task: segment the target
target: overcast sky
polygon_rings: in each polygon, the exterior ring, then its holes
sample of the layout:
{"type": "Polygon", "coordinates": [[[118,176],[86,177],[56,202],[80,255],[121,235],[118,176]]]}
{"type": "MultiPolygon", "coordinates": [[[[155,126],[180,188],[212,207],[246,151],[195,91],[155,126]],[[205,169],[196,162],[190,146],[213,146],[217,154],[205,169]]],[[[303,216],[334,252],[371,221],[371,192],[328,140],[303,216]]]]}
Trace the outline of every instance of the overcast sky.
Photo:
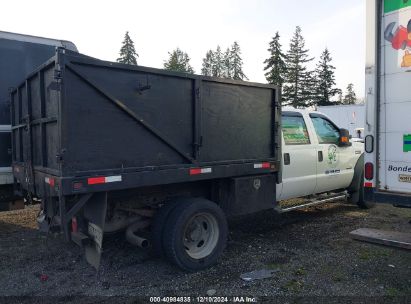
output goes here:
{"type": "Polygon", "coordinates": [[[239,41],[244,62],[244,70],[250,81],[265,82],[263,61],[268,57],[268,44],[275,32],[279,31],[284,52],[288,49],[290,39],[297,25],[301,26],[306,45],[316,62],[324,48],[329,47],[336,70],[337,85],[344,90],[349,82],[353,83],[358,96],[363,98],[364,86],[365,44],[365,1],[361,0],[330,1],[318,0],[301,1],[271,0],[160,0],[130,1],[122,0],[110,1],[106,0],[94,1],[9,0],[1,3],[0,30],[74,41],[81,53],[102,59],[114,61],[117,57],[125,31],[129,31],[139,55],[139,65],[161,68],[170,51],[178,47],[189,54],[192,65],[198,74],[201,69],[202,59],[208,49],[215,49],[218,44],[223,50],[235,41],[239,41]]]}

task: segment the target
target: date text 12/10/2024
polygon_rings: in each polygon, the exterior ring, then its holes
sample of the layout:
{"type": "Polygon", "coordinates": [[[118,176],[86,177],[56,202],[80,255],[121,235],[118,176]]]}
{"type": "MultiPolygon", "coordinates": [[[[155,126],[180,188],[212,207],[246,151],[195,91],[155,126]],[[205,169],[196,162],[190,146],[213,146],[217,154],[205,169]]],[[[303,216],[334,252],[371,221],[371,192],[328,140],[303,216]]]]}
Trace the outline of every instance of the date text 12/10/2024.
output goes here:
{"type": "Polygon", "coordinates": [[[184,297],[150,297],[150,303],[257,303],[257,299],[254,297],[233,296],[231,297],[200,296],[194,297],[188,297],[182,296],[184,297]]]}

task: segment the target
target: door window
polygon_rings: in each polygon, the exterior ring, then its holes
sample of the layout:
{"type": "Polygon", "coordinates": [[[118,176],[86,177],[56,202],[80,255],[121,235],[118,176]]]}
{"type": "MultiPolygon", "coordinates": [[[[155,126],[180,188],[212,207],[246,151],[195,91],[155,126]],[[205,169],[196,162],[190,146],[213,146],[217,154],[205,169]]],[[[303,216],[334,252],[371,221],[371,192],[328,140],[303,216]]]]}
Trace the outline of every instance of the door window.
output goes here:
{"type": "Polygon", "coordinates": [[[321,117],[312,117],[312,121],[320,144],[338,144],[339,140],[339,135],[340,137],[339,130],[329,121],[321,117]]]}
{"type": "Polygon", "coordinates": [[[282,116],[282,129],[284,140],[286,145],[299,145],[310,144],[310,141],[306,125],[303,117],[299,116],[282,116]]]}

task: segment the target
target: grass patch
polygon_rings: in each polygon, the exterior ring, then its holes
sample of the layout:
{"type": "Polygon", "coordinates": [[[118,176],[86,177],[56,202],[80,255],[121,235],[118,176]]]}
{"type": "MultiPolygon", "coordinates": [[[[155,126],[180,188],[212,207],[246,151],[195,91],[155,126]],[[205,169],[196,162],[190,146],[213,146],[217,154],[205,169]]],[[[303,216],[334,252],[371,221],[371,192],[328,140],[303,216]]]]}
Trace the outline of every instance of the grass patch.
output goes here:
{"type": "Polygon", "coordinates": [[[378,250],[376,250],[376,255],[383,257],[387,257],[391,256],[392,250],[388,248],[378,248],[378,250]]]}
{"type": "Polygon", "coordinates": [[[302,276],[307,274],[307,271],[302,267],[298,268],[294,273],[295,275],[302,276]]]}
{"type": "Polygon", "coordinates": [[[360,251],[359,256],[360,259],[363,260],[367,261],[371,259],[373,256],[372,252],[368,249],[364,249],[360,251]]]}
{"type": "Polygon", "coordinates": [[[347,275],[340,269],[334,266],[330,265],[324,265],[321,269],[321,274],[336,283],[344,281],[347,277],[347,275]]]}
{"type": "Polygon", "coordinates": [[[401,295],[401,293],[398,289],[393,287],[390,287],[386,289],[386,295],[390,297],[396,297],[401,295]]]}
{"type": "Polygon", "coordinates": [[[282,264],[274,263],[270,263],[266,265],[266,268],[272,270],[278,269],[282,267],[283,266],[282,264]]]}
{"type": "Polygon", "coordinates": [[[344,281],[345,278],[343,274],[341,273],[336,273],[331,276],[332,281],[338,283],[336,282],[340,282],[344,281]]]}
{"type": "Polygon", "coordinates": [[[411,218],[411,210],[407,208],[395,208],[391,210],[393,214],[394,213],[397,214],[397,215],[406,219],[407,219],[411,218]]]}
{"type": "Polygon", "coordinates": [[[369,248],[364,248],[360,249],[359,254],[360,255],[358,255],[361,260],[368,261],[374,258],[385,257],[389,257],[391,254],[391,249],[383,247],[373,246],[375,247],[369,248]]]}
{"type": "Polygon", "coordinates": [[[300,291],[303,287],[304,286],[303,282],[302,282],[298,280],[290,280],[292,281],[288,281],[284,286],[284,288],[290,291],[296,292],[300,291]]]}
{"type": "Polygon", "coordinates": [[[359,210],[355,211],[349,211],[345,212],[345,216],[352,218],[362,218],[367,217],[369,216],[368,212],[363,211],[359,210]]]}
{"type": "Polygon", "coordinates": [[[290,258],[288,257],[277,256],[277,257],[271,259],[265,262],[267,263],[266,266],[269,269],[281,269],[285,267],[290,262],[290,258]]]}

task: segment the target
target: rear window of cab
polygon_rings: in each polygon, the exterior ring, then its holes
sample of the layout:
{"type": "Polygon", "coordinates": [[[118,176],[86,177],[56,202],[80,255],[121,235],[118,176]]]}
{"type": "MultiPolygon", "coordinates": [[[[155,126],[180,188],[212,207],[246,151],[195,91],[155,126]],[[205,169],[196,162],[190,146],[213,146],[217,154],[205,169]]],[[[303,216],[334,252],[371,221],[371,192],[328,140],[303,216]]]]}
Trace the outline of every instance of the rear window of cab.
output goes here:
{"type": "Polygon", "coordinates": [[[303,116],[282,116],[282,129],[284,141],[286,145],[299,145],[310,144],[310,140],[305,122],[303,116]]]}

